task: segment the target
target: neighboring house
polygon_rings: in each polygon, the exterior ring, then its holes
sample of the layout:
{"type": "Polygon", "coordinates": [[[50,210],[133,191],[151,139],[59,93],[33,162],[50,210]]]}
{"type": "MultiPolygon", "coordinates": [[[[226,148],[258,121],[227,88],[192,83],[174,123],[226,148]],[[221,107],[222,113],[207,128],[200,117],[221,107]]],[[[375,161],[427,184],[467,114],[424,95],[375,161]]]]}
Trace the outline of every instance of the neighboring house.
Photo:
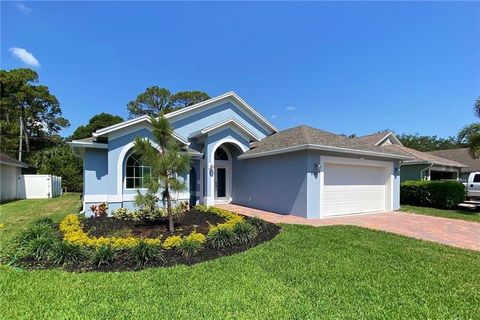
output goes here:
{"type": "Polygon", "coordinates": [[[461,180],[467,180],[470,173],[473,172],[480,172],[480,159],[473,159],[469,152],[469,148],[459,148],[457,149],[442,150],[427,152],[433,155],[441,157],[449,160],[456,161],[462,163],[466,165],[466,167],[461,168],[461,180]]]}
{"type": "Polygon", "coordinates": [[[420,151],[405,147],[393,132],[384,132],[356,138],[356,140],[381,147],[389,151],[404,155],[410,159],[402,161],[400,177],[402,182],[408,180],[440,180],[444,179],[459,180],[461,171],[466,165],[460,162],[450,159],[438,156],[434,154],[420,151]]]}
{"type": "Polygon", "coordinates": [[[9,156],[0,153],[0,179],[1,183],[0,188],[0,202],[16,199],[17,197],[17,189],[18,179],[21,175],[22,168],[27,168],[28,165],[9,156]]]}
{"type": "MultiPolygon", "coordinates": [[[[183,177],[190,188],[177,195],[176,199],[188,201],[193,205],[199,203],[210,205],[229,202],[285,214],[290,214],[311,218],[321,218],[334,215],[395,210],[399,208],[399,163],[407,156],[384,148],[306,126],[300,126],[279,132],[271,123],[234,93],[230,92],[189,107],[165,114],[174,129],[173,135],[192,158],[190,173],[183,177]]],[[[87,215],[93,214],[88,209],[91,205],[106,202],[110,211],[119,207],[134,208],[134,199],[138,189],[143,190],[143,176],[149,173],[149,168],[134,152],[134,138],[141,137],[150,140],[153,146],[150,118],[145,115],[96,131],[91,138],[69,142],[75,153],[83,158],[84,166],[84,190],[83,205],[87,215]]]]}

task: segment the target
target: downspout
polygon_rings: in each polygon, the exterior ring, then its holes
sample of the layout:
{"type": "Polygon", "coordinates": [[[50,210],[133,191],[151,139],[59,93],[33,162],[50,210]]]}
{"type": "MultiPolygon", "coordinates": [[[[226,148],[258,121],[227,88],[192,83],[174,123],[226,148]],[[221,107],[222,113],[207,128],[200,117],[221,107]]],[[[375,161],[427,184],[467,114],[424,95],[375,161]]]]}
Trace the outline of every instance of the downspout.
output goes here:
{"type": "Polygon", "coordinates": [[[421,180],[423,180],[422,175],[423,177],[423,173],[427,170],[428,170],[435,165],[433,163],[429,163],[431,164],[427,167],[421,170],[420,175],[421,173],[421,180]]]}

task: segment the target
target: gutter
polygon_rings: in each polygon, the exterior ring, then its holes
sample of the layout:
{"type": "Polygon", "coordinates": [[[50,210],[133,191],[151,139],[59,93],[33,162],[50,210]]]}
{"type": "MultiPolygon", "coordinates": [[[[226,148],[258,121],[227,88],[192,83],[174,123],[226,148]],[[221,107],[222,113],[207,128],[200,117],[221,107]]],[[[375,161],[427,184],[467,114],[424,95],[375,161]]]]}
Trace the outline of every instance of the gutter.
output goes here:
{"type": "MultiPolygon", "coordinates": [[[[423,180],[425,179],[422,179],[422,176],[425,171],[428,170],[434,166],[434,163],[430,163],[429,161],[430,165],[429,166],[421,170],[420,173],[421,177],[419,177],[423,180]]],[[[430,181],[430,175],[428,180],[430,181]]]]}
{"type": "Polygon", "coordinates": [[[314,150],[335,152],[360,155],[381,157],[385,158],[402,160],[411,159],[410,157],[405,156],[397,154],[384,153],[380,152],[372,151],[366,151],[362,150],[345,148],[312,144],[304,144],[301,145],[273,150],[250,154],[243,154],[238,157],[238,159],[244,159],[260,157],[292,152],[304,150],[314,150]]]}

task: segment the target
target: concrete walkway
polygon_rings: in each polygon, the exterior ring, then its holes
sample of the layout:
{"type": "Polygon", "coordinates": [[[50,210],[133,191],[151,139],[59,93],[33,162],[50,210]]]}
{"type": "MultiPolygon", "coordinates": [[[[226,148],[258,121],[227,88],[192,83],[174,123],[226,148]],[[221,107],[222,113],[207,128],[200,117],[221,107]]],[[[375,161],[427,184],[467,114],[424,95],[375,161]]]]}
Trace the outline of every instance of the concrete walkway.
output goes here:
{"type": "Polygon", "coordinates": [[[320,219],[308,219],[291,215],[283,215],[261,210],[246,207],[232,204],[217,205],[220,207],[247,216],[256,216],[264,220],[274,223],[296,224],[316,226],[343,225],[352,225],[357,226],[394,233],[414,238],[425,240],[462,248],[480,251],[480,223],[422,215],[399,212],[395,212],[377,213],[320,219]]]}

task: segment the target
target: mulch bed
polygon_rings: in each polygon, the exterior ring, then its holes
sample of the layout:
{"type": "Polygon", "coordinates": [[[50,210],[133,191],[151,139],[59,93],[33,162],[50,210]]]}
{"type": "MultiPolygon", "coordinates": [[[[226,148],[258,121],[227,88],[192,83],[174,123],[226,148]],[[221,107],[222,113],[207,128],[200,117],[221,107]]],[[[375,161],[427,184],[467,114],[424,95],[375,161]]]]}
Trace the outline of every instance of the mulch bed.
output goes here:
{"type": "MultiPolygon", "coordinates": [[[[194,256],[188,258],[184,257],[175,250],[163,250],[164,261],[153,261],[143,265],[138,265],[129,259],[129,252],[126,250],[118,251],[115,261],[107,265],[97,266],[92,264],[88,261],[83,261],[73,265],[63,266],[62,269],[74,272],[105,271],[131,271],[157,267],[168,267],[181,264],[190,265],[241,252],[247,250],[272,239],[281,231],[281,228],[274,224],[266,222],[265,229],[256,236],[253,240],[248,243],[238,243],[233,246],[217,250],[210,247],[206,244],[204,248],[194,256]]],[[[88,231],[90,236],[109,236],[118,232],[130,231],[132,236],[153,238],[162,235],[162,240],[173,234],[168,231],[168,221],[164,220],[156,222],[137,222],[117,220],[110,218],[88,218],[83,221],[84,231],[88,231]]],[[[175,234],[187,235],[195,229],[199,232],[207,234],[209,225],[221,223],[226,220],[216,215],[191,210],[182,217],[175,221],[176,230],[175,234]]],[[[28,269],[50,269],[59,267],[47,262],[37,261],[33,259],[23,259],[19,261],[21,267],[28,269]]],[[[250,218],[245,217],[246,221],[250,218]]]]}
{"type": "Polygon", "coordinates": [[[83,221],[83,228],[89,235],[98,237],[102,236],[106,237],[111,236],[126,236],[129,232],[131,236],[143,238],[157,238],[161,236],[164,239],[172,235],[187,235],[196,229],[197,232],[202,233],[206,235],[210,226],[225,222],[225,219],[217,215],[207,213],[203,213],[195,210],[191,210],[177,218],[174,219],[175,232],[171,233],[168,229],[168,218],[156,221],[133,221],[119,220],[107,217],[95,218],[88,218],[83,221]]]}

